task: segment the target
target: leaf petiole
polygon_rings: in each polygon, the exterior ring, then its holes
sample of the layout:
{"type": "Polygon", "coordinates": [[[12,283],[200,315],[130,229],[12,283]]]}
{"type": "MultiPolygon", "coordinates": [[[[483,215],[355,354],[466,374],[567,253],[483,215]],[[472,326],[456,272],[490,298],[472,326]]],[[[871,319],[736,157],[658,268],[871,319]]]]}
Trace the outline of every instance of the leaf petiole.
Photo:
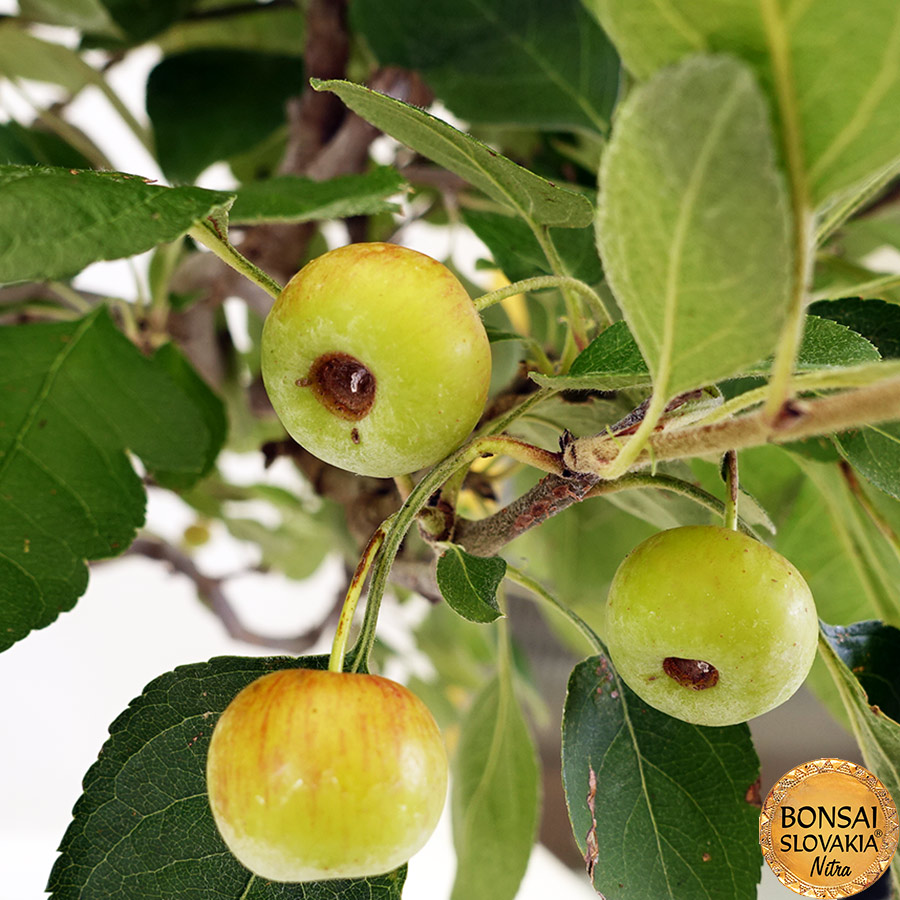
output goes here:
{"type": "Polygon", "coordinates": [[[262,289],[273,298],[277,298],[281,292],[282,286],[242,255],[210,222],[206,221],[198,222],[188,231],[189,236],[206,247],[236,271],[243,275],[262,289]]]}

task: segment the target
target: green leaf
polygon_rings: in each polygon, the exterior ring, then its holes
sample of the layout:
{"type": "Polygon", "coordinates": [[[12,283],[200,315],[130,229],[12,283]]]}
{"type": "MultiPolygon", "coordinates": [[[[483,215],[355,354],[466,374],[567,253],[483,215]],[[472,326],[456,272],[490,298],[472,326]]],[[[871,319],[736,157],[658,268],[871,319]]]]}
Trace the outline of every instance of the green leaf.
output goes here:
{"type": "Polygon", "coordinates": [[[436,571],[437,582],[442,595],[453,610],[471,622],[488,623],[502,615],[495,595],[506,573],[506,561],[498,557],[479,557],[471,555],[457,545],[451,545],[438,559],[436,571]]]}
{"type": "Polygon", "coordinates": [[[56,25],[76,28],[87,33],[107,35],[113,37],[120,37],[121,33],[110,17],[101,0],[19,0],[20,13],[23,19],[56,25]]]}
{"type": "Polygon", "coordinates": [[[395,65],[420,71],[434,92],[455,114],[472,123],[508,124],[552,130],[576,129],[604,133],[618,92],[618,58],[607,38],[577,0],[558,0],[552,4],[531,0],[512,4],[506,0],[435,0],[424,5],[415,0],[355,0],[350,13],[382,65],[395,65]]]}
{"type": "Polygon", "coordinates": [[[208,435],[208,450],[204,463],[199,471],[168,470],[164,468],[158,468],[153,475],[157,483],[172,490],[186,489],[211,472],[220,448],[224,446],[227,437],[228,423],[223,401],[211,391],[208,385],[172,342],[162,346],[155,354],[152,361],[177,385],[180,392],[193,406],[197,420],[194,426],[195,433],[208,435]]]}
{"type": "Polygon", "coordinates": [[[776,166],[765,101],[748,69],[733,59],[697,57],[669,70],[634,90],[622,105],[601,168],[597,237],[607,277],[653,376],[655,389],[667,397],[736,373],[773,351],[791,288],[790,214],[782,181],[776,166]]]}
{"type": "Polygon", "coordinates": [[[536,224],[569,227],[584,227],[591,223],[591,203],[583,196],[562,188],[517,165],[488,146],[420,109],[362,86],[345,81],[311,79],[312,86],[318,91],[327,90],[336,93],[347,106],[376,127],[474,185],[527,220],[536,224]]]}
{"type": "Polygon", "coordinates": [[[512,332],[502,330],[486,325],[485,329],[490,343],[497,343],[517,341],[521,341],[526,340],[522,335],[512,332]]]}
{"type": "Polygon", "coordinates": [[[234,205],[228,214],[231,225],[254,224],[265,222],[294,223],[397,211],[398,207],[386,199],[402,190],[406,182],[395,170],[389,167],[381,167],[369,173],[343,176],[320,182],[297,176],[281,176],[248,184],[239,190],[234,205]]]}
{"type": "Polygon", "coordinates": [[[238,539],[253,542],[262,554],[262,564],[268,569],[274,569],[298,581],[306,579],[314,573],[328,553],[334,549],[334,536],[322,521],[300,509],[289,512],[282,510],[282,521],[276,526],[268,526],[251,518],[224,517],[223,521],[231,534],[238,539]]]}
{"type": "Polygon", "coordinates": [[[875,346],[883,358],[900,358],[900,306],[879,300],[848,298],[836,301],[823,301],[810,306],[809,311],[816,316],[829,319],[844,325],[864,337],[875,346]]]}
{"type": "Polygon", "coordinates": [[[174,181],[191,183],[208,165],[253,148],[285,123],[285,104],[289,98],[302,93],[304,82],[303,62],[296,57],[240,50],[204,49],[182,53],[163,59],[150,73],[147,83],[147,110],[154,127],[159,161],[168,178],[174,181]]]}
{"type": "Polygon", "coordinates": [[[533,742],[515,696],[508,670],[488,683],[479,694],[463,723],[454,761],[451,794],[454,841],[457,857],[457,871],[450,900],[512,900],[524,875],[534,839],[539,807],[539,769],[533,742]]]}
{"type": "Polygon", "coordinates": [[[22,166],[0,166],[0,283],[68,278],[92,262],[131,256],[183,235],[195,223],[229,204],[233,195],[194,188],[170,188],[148,183],[141,177],[132,175],[22,166]]]}
{"type": "Polygon", "coordinates": [[[733,53],[753,64],[760,83],[767,88],[788,159],[798,158],[800,171],[792,172],[799,192],[807,196],[815,206],[888,167],[900,157],[900,121],[896,114],[896,97],[900,89],[900,7],[892,0],[876,0],[862,5],[836,0],[818,0],[800,5],[752,0],[669,0],[648,6],[625,0],[585,0],[614,42],[626,66],[641,79],[651,76],[656,70],[695,53],[733,53]],[[827,67],[831,79],[823,79],[823,48],[827,48],[827,67]]]}
{"type": "Polygon", "coordinates": [[[797,567],[812,589],[820,619],[841,624],[876,618],[900,625],[900,564],[890,547],[856,502],[838,464],[820,462],[775,448],[757,448],[741,452],[741,480],[769,511],[778,528],[774,547],[797,567]]]}
{"type": "Polygon", "coordinates": [[[75,52],[62,45],[42,40],[11,22],[0,26],[0,75],[12,79],[21,78],[56,84],[73,94],[90,84],[99,81],[98,73],[75,52]]]}
{"type": "Polygon", "coordinates": [[[13,120],[0,125],[0,164],[58,166],[68,168],[90,168],[91,164],[82,154],[55,134],[35,128],[25,128],[13,120]]]}
{"type": "MultiPolygon", "coordinates": [[[[876,425],[868,425],[833,436],[832,440],[843,457],[862,475],[878,488],[896,499],[900,499],[900,423],[887,422],[876,425]]],[[[877,360],[881,356],[869,342],[849,329],[843,335],[834,330],[836,323],[810,316],[807,320],[819,323],[816,328],[820,338],[825,337],[816,346],[820,366],[828,365],[828,359],[839,359],[841,365],[852,365],[877,360]],[[830,327],[824,328],[826,321],[830,327]]],[[[813,358],[813,368],[818,368],[813,358]]]]}
{"type": "Polygon", "coordinates": [[[900,305],[900,279],[897,275],[875,272],[864,265],[839,255],[829,254],[821,254],[817,260],[813,275],[813,282],[810,294],[812,301],[828,300],[832,301],[856,297],[867,299],[879,299],[900,305]]]}
{"type": "Polygon", "coordinates": [[[617,390],[650,385],[651,380],[649,372],[640,350],[625,322],[620,320],[607,328],[584,349],[575,360],[567,374],[560,376],[546,376],[531,372],[531,378],[544,386],[560,387],[564,389],[605,390],[617,390]]]}
{"type": "Polygon", "coordinates": [[[65,835],[48,886],[53,900],[99,897],[120,900],[155,897],[212,897],[239,900],[400,900],[406,868],[374,878],[299,884],[268,882],[248,872],[227,850],[217,831],[208,804],[205,780],[207,747],[218,717],[239,690],[270,671],[289,668],[327,668],[327,657],[259,658],[224,657],[178,668],[155,679],[110,726],[110,736],[84,780],[84,792],[74,808],[74,818],[65,835]]]}
{"type": "Polygon", "coordinates": [[[873,252],[883,247],[900,248],[900,207],[894,204],[890,204],[883,208],[849,222],[841,228],[838,242],[841,254],[849,259],[859,261],[873,252]]]}
{"type": "Polygon", "coordinates": [[[169,55],[202,48],[229,48],[298,56],[303,54],[305,29],[303,13],[298,6],[280,6],[268,4],[257,8],[243,7],[226,15],[188,19],[178,22],[156,39],[155,43],[159,45],[165,55],[169,55]]]}
{"type": "Polygon", "coordinates": [[[848,627],[822,625],[822,630],[834,650],[849,670],[853,673],[865,692],[870,705],[876,706],[895,721],[900,721],[900,683],[896,662],[900,654],[900,630],[877,621],[856,622],[848,627]]]}
{"type": "MultiPolygon", "coordinates": [[[[578,355],[566,375],[552,376],[531,373],[530,377],[541,385],[566,390],[616,390],[647,386],[651,383],[647,366],[635,341],[625,322],[617,322],[605,330],[578,355]]],[[[879,360],[881,356],[876,348],[866,339],[838,323],[812,316],[807,316],[802,340],[794,370],[800,372],[821,370],[825,368],[853,366],[879,360]]],[[[740,374],[764,374],[771,369],[771,359],[745,367],[740,374]]]]}
{"type": "Polygon", "coordinates": [[[136,44],[141,43],[164,30],[188,12],[196,0],[154,0],[148,4],[147,0],[102,0],[103,5],[117,26],[124,32],[131,43],[136,44]]]}
{"type": "Polygon", "coordinates": [[[0,428],[0,649],[5,649],[34,629],[44,627],[71,608],[88,583],[85,560],[116,556],[128,547],[144,519],[146,498],[142,483],[130,464],[126,450],[138,455],[149,472],[188,484],[209,469],[221,445],[223,434],[220,405],[171,347],[148,359],[116,330],[107,312],[102,308],[81,321],[62,324],[33,324],[0,328],[0,371],[4,372],[0,428]]]}
{"type": "MultiPolygon", "coordinates": [[[[900,796],[900,724],[876,707],[870,706],[867,696],[860,683],[840,657],[838,647],[834,641],[836,635],[823,623],[820,629],[819,653],[833,680],[849,718],[866,767],[880,779],[893,797],[900,796]]],[[[890,877],[894,893],[900,892],[900,875],[893,866],[890,877]]]]}
{"type": "Polygon", "coordinates": [[[826,243],[830,237],[857,213],[863,210],[879,197],[896,177],[900,174],[900,157],[883,169],[858,182],[846,190],[838,192],[821,205],[818,211],[815,234],[816,245],[820,246],[826,243]]]}
{"type": "MultiPolygon", "coordinates": [[[[527,223],[518,218],[504,214],[478,210],[462,209],[463,220],[488,247],[495,262],[511,282],[532,277],[538,274],[554,274],[540,245],[527,223]]],[[[595,284],[602,279],[603,273],[591,228],[568,229],[564,232],[551,229],[550,236],[557,246],[565,271],[569,274],[589,284],[595,284]]]]}
{"type": "Polygon", "coordinates": [[[812,292],[812,298],[817,301],[824,300],[838,300],[850,297],[857,297],[869,299],[878,299],[896,303],[900,303],[900,275],[894,274],[879,274],[863,269],[857,279],[838,278],[828,279],[832,282],[822,289],[815,286],[812,292]]]}
{"type": "Polygon", "coordinates": [[[835,435],[833,439],[840,452],[851,465],[872,484],[896,499],[900,499],[900,422],[889,422],[876,425],[867,425],[855,430],[835,435]]]}
{"type": "MultiPolygon", "coordinates": [[[[830,320],[808,315],[805,320],[804,333],[794,370],[799,372],[820,370],[827,368],[855,366],[880,360],[881,355],[871,342],[847,327],[830,320]]],[[[768,371],[772,361],[768,361],[763,371],[768,371]]]]}
{"type": "Polygon", "coordinates": [[[758,843],[758,810],[746,801],[760,771],[746,724],[718,728],[691,725],[663,714],[644,704],[619,678],[603,655],[580,662],[570,677],[563,722],[563,781],[575,839],[585,858],[596,891],[616,900],[756,900],[761,861],[758,843]]]}

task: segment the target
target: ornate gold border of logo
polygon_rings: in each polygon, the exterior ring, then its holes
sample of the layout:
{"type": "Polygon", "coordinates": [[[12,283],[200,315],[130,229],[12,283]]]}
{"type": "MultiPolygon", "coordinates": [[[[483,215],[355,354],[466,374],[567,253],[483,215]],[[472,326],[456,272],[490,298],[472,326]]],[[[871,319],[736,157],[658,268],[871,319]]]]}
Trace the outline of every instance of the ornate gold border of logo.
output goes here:
{"type": "Polygon", "coordinates": [[[875,882],[886,870],[897,848],[900,831],[897,808],[890,793],[881,781],[867,769],[845,760],[834,758],[823,758],[807,762],[785,773],[773,787],[765,801],[759,819],[760,842],[765,860],[781,883],[799,895],[827,900],[837,900],[855,895],[875,882]],[[865,785],[878,800],[886,823],[882,845],[874,862],[855,879],[836,886],[826,887],[810,884],[785,867],[777,857],[772,844],[771,823],[776,808],[792,788],[806,779],[825,772],[832,772],[853,776],[865,785]]]}

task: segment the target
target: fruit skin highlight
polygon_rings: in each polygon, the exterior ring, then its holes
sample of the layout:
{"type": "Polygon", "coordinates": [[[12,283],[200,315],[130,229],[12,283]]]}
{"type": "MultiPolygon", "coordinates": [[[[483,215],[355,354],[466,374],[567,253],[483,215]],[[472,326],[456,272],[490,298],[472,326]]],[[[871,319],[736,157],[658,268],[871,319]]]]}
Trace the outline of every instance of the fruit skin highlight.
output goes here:
{"type": "Polygon", "coordinates": [[[648,704],[672,716],[696,724],[721,726],[745,721],[780,705],[796,691],[806,678],[816,654],[818,628],[815,604],[808,585],[793,565],[771,548],[739,532],[716,526],[687,526],[664,531],[650,537],[628,555],[618,569],[611,584],[606,607],[606,637],[613,665],[629,687],[648,704]]]}
{"type": "Polygon", "coordinates": [[[270,880],[296,882],[369,876],[389,872],[406,862],[428,840],[440,816],[447,792],[448,766],[443,739],[427,707],[404,686],[379,676],[304,669],[286,669],[263,676],[244,688],[225,709],[215,728],[208,751],[207,780],[211,811],[225,843],[241,863],[257,875],[270,880]]]}
{"type": "Polygon", "coordinates": [[[337,248],[311,261],[287,283],[265,321],[261,346],[262,376],[272,405],[290,435],[314,455],[338,467],[364,475],[393,478],[433,464],[461,445],[476,424],[486,401],[491,371],[491,352],[485,329],[468,293],[452,272],[440,263],[416,251],[388,243],[360,243],[337,248]]]}

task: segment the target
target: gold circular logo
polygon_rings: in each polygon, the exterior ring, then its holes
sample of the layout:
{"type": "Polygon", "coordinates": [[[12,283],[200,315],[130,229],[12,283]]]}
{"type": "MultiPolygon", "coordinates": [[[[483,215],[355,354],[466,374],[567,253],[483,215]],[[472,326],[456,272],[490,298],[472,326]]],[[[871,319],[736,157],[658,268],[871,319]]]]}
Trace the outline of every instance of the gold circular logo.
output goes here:
{"type": "Polygon", "coordinates": [[[818,898],[845,898],[860,892],[878,879],[888,867],[898,845],[898,813],[892,797],[883,784],[865,768],[841,759],[827,758],[811,761],[789,771],[775,784],[764,803],[760,816],[760,842],[765,860],[782,884],[801,895],[818,898]]]}

